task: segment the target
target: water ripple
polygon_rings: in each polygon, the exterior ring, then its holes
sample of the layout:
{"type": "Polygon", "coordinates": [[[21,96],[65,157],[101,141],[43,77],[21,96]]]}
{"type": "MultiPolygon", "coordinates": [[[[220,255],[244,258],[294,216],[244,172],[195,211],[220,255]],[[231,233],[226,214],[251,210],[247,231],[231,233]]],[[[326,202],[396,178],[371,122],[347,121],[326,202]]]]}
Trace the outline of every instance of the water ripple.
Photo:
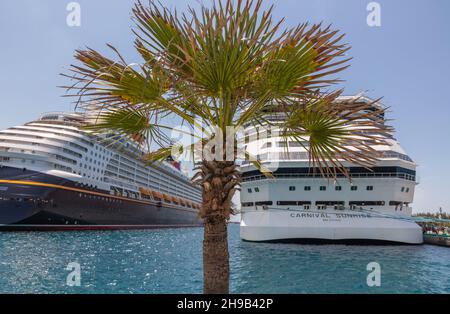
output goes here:
{"type": "MultiPolygon", "coordinates": [[[[0,232],[0,293],[202,293],[202,228],[186,229],[98,232],[61,232],[47,233],[35,232],[0,232]],[[81,266],[81,287],[71,287],[66,284],[66,278],[69,273],[65,268],[69,262],[78,262],[81,266]]],[[[231,291],[238,293],[450,293],[450,249],[426,245],[420,246],[367,246],[266,244],[242,242],[239,238],[239,227],[231,224],[229,237],[231,261],[231,291]],[[381,287],[371,287],[366,284],[367,264],[374,261],[381,265],[381,287]]]]}

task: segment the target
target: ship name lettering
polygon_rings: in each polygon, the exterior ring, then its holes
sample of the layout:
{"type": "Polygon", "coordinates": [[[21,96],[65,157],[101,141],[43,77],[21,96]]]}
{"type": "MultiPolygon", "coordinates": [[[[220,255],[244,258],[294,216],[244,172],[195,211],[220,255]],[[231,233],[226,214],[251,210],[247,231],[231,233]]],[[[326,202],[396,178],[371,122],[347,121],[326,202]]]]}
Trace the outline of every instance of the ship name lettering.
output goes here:
{"type": "Polygon", "coordinates": [[[329,215],[326,213],[292,213],[289,215],[293,218],[329,218],[329,215]]]}

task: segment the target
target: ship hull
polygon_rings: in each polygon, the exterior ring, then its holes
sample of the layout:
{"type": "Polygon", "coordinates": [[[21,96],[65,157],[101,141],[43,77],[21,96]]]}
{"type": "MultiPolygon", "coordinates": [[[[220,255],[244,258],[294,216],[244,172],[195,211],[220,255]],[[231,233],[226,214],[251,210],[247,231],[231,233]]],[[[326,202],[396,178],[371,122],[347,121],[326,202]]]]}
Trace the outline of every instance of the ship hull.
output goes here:
{"type": "Polygon", "coordinates": [[[82,187],[69,180],[23,169],[10,168],[2,167],[0,171],[0,230],[90,230],[131,229],[180,227],[194,227],[203,225],[197,211],[172,204],[140,199],[131,199],[110,194],[106,191],[82,187]]]}
{"type": "Polygon", "coordinates": [[[307,211],[277,210],[256,210],[243,213],[240,228],[240,235],[243,240],[259,242],[288,242],[311,243],[333,243],[356,244],[423,244],[423,238],[422,229],[415,223],[406,219],[383,217],[347,210],[307,211]]]}

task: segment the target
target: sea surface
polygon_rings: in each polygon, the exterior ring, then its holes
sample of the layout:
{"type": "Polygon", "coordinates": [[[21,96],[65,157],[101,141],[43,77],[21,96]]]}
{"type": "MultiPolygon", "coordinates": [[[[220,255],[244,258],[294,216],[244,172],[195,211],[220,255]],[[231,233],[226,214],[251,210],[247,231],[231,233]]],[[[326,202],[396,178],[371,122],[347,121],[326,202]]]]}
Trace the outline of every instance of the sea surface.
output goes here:
{"type": "MultiPolygon", "coordinates": [[[[138,231],[28,232],[0,232],[0,293],[202,293],[202,244],[203,228],[148,230],[138,231]],[[69,263],[78,263],[80,267],[79,277],[74,265],[69,263]]],[[[236,293],[450,293],[450,248],[426,245],[416,246],[357,246],[333,245],[264,244],[244,242],[239,239],[239,225],[233,224],[228,227],[231,264],[231,292],[236,293]],[[380,267],[380,286],[368,286],[366,277],[372,278],[371,273],[373,269],[367,270],[367,265],[375,261],[380,267]]]]}

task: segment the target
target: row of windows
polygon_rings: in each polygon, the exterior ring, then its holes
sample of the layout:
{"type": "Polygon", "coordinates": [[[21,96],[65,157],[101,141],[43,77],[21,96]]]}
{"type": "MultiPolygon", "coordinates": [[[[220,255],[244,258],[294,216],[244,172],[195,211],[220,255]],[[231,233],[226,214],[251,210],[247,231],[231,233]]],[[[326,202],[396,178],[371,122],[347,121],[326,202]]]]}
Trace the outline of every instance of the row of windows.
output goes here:
{"type": "MultiPolygon", "coordinates": [[[[88,170],[92,170],[93,172],[102,173],[102,175],[104,171],[99,168],[94,168],[96,167],[89,166],[85,164],[84,165],[84,169],[88,170]]],[[[83,164],[80,163],[79,167],[82,169],[83,168],[83,164]]]]}
{"type": "MultiPolygon", "coordinates": [[[[0,157],[0,162],[4,162],[7,163],[17,161],[17,162],[21,161],[22,164],[30,163],[33,165],[37,162],[34,160],[21,159],[17,159],[6,157],[0,157]]],[[[57,170],[61,170],[67,172],[72,172],[72,168],[64,166],[65,165],[46,163],[49,164],[50,164],[50,166],[57,170]]]]}
{"type": "Polygon", "coordinates": [[[114,198],[105,197],[92,195],[91,194],[79,193],[79,197],[82,198],[87,198],[95,200],[100,200],[113,203],[122,203],[122,201],[114,198]]]}
{"type": "MultiPolygon", "coordinates": [[[[64,166],[65,165],[56,164],[52,164],[52,166],[54,169],[63,171],[68,172],[72,172],[72,168],[64,166]]],[[[34,165],[35,164],[35,160],[31,160],[21,159],[22,164],[26,164],[28,162],[34,165]]],[[[16,159],[11,159],[7,157],[2,157],[2,158],[0,161],[7,162],[12,162],[16,159]]],[[[26,169],[25,167],[24,169],[26,169]]]]}
{"type": "MultiPolygon", "coordinates": [[[[30,154],[38,156],[53,157],[58,160],[61,161],[75,165],[76,165],[76,161],[72,159],[67,158],[60,155],[55,154],[51,154],[43,152],[40,152],[38,155],[35,150],[30,151],[22,149],[21,148],[20,153],[25,154],[31,153],[30,154]]],[[[2,148],[1,151],[8,152],[13,152],[17,151],[15,149],[7,148],[2,148]]],[[[23,163],[27,161],[29,159],[22,159],[22,161],[23,163]]],[[[30,160],[33,165],[35,162],[35,160],[31,159],[30,160]]]]}
{"type": "Polygon", "coordinates": [[[43,200],[39,198],[35,198],[23,197],[25,198],[19,197],[16,198],[12,197],[1,197],[0,195],[0,201],[8,201],[27,202],[35,202],[41,204],[46,204],[50,202],[47,200],[43,200]]]}
{"type": "MultiPolygon", "coordinates": [[[[348,204],[351,208],[366,206],[385,206],[387,202],[383,201],[349,201],[348,204]]],[[[302,206],[306,209],[312,205],[312,201],[277,201],[276,204],[280,206],[302,206]]],[[[345,201],[316,201],[315,204],[317,206],[321,206],[325,208],[328,206],[341,207],[345,205],[345,201]]],[[[242,207],[263,206],[269,206],[273,205],[273,201],[259,201],[255,202],[241,202],[242,207]]],[[[408,206],[408,203],[404,203],[396,201],[390,201],[388,206],[397,206],[396,207],[408,206]]]]}
{"type": "MultiPolygon", "coordinates": [[[[34,141],[17,140],[7,139],[0,139],[0,142],[2,142],[21,145],[27,145],[27,146],[31,145],[36,147],[38,146],[48,148],[54,150],[58,150],[62,151],[67,154],[81,158],[82,156],[81,154],[72,150],[70,150],[66,148],[48,144],[42,143],[38,143],[34,141]]],[[[23,138],[34,138],[43,139],[42,137],[34,136],[27,136],[25,135],[6,132],[4,132],[0,135],[8,137],[13,136],[23,138]]],[[[70,142],[60,140],[52,139],[52,141],[58,142],[60,143],[67,144],[70,142]]]]}
{"type": "MultiPolygon", "coordinates": [[[[30,146],[30,144],[33,146],[46,146],[49,148],[61,151],[64,153],[81,158],[81,154],[79,154],[70,150],[63,148],[59,148],[55,146],[32,143],[27,142],[23,141],[1,140],[0,141],[9,144],[15,144],[27,146],[30,146]]],[[[74,164],[76,164],[76,161],[72,159],[62,156],[63,155],[52,154],[48,152],[42,151],[38,151],[39,155],[54,156],[58,159],[74,164]]],[[[3,150],[7,152],[10,151],[12,152],[16,150],[17,150],[18,152],[19,148],[15,148],[7,146],[2,146],[3,150]]],[[[36,150],[32,150],[20,149],[20,153],[26,153],[37,154],[36,150]]]]}
{"type": "MultiPolygon", "coordinates": [[[[260,191],[259,188],[260,187],[255,187],[253,190],[250,188],[247,189],[248,193],[252,193],[253,191],[257,193],[260,191]]],[[[366,190],[369,191],[373,191],[375,187],[371,186],[366,186],[366,190]]],[[[320,186],[319,189],[321,191],[325,191],[327,190],[327,186],[320,186]]],[[[356,191],[358,190],[358,186],[351,186],[350,189],[352,191],[356,191]]],[[[289,186],[289,191],[296,191],[296,186],[289,186]]],[[[304,191],[311,191],[311,186],[304,186],[304,191]]],[[[342,186],[335,186],[335,190],[338,191],[342,191],[342,186]]],[[[406,188],[407,192],[409,192],[409,188],[406,188]]],[[[404,188],[402,188],[402,192],[404,192],[404,188]]]]}
{"type": "Polygon", "coordinates": [[[72,172],[72,168],[57,164],[54,164],[54,169],[55,169],[67,172],[72,172]]]}
{"type": "MultiPolygon", "coordinates": [[[[49,126],[37,124],[31,124],[26,126],[10,128],[9,130],[22,130],[34,132],[45,133],[60,136],[68,137],[74,140],[76,140],[80,141],[84,144],[91,146],[95,145],[91,142],[74,134],[69,134],[53,132],[46,129],[44,128],[50,128],[49,126]]],[[[81,133],[73,130],[70,130],[70,132],[81,133]]],[[[57,126],[53,126],[51,128],[55,127],[57,126]]],[[[69,130],[64,130],[67,131],[69,130]]]]}
{"type": "MultiPolygon", "coordinates": [[[[347,171],[350,177],[356,178],[365,177],[390,177],[403,178],[409,180],[414,180],[417,171],[401,167],[374,167],[370,169],[362,167],[348,167],[347,171]]],[[[321,178],[322,174],[320,167],[282,167],[272,172],[272,175],[277,178],[308,178],[312,177],[321,178]]],[[[265,180],[268,179],[257,170],[253,170],[242,173],[243,181],[265,180]]],[[[344,173],[339,172],[335,175],[341,178],[345,177],[344,173]]],[[[334,177],[331,175],[327,177],[334,177]]]]}
{"type": "MultiPolygon", "coordinates": [[[[96,158],[98,157],[103,159],[103,160],[107,159],[104,157],[106,156],[100,153],[97,154],[96,152],[92,151],[91,150],[90,155],[96,158]]],[[[107,152],[106,154],[108,154],[107,152]]],[[[112,154],[111,152],[110,154],[112,154]]]]}
{"type": "MultiPolygon", "coordinates": [[[[257,193],[260,191],[258,186],[253,189],[249,188],[247,190],[248,193],[252,193],[253,191],[257,193]]],[[[401,187],[401,192],[409,193],[410,189],[411,188],[405,187],[401,187]]],[[[374,186],[366,186],[366,190],[368,191],[372,191],[374,190],[374,186]]],[[[321,191],[325,191],[327,190],[327,186],[320,186],[319,189],[321,191]]],[[[350,189],[352,191],[356,191],[358,190],[358,186],[351,186],[350,189]]],[[[289,191],[296,191],[296,186],[289,186],[289,191]]],[[[304,186],[304,191],[311,191],[311,186],[304,186]]],[[[335,191],[342,191],[342,186],[335,186],[335,191]]]]}
{"type": "MultiPolygon", "coordinates": [[[[89,162],[100,165],[100,163],[103,167],[104,165],[104,163],[99,160],[96,160],[92,158],[88,158],[86,155],[85,160],[87,162],[89,162]]],[[[106,160],[105,156],[103,156],[103,160],[106,160]]]]}
{"type": "MultiPolygon", "coordinates": [[[[309,143],[304,141],[305,142],[289,141],[291,142],[283,141],[279,141],[281,142],[276,142],[276,147],[281,148],[293,147],[308,147],[309,145],[309,143]]],[[[262,148],[270,148],[272,147],[272,143],[270,142],[265,142],[267,143],[263,144],[262,148]]]]}
{"type": "MultiPolygon", "coordinates": [[[[88,177],[86,178],[91,179],[91,176],[88,172],[88,174],[80,172],[78,172],[78,173],[79,176],[88,177]]],[[[95,180],[99,181],[102,178],[98,177],[95,177],[93,174],[92,179],[95,180]]],[[[73,171],[73,174],[77,174],[77,172],[75,171],[73,171]]]]}

